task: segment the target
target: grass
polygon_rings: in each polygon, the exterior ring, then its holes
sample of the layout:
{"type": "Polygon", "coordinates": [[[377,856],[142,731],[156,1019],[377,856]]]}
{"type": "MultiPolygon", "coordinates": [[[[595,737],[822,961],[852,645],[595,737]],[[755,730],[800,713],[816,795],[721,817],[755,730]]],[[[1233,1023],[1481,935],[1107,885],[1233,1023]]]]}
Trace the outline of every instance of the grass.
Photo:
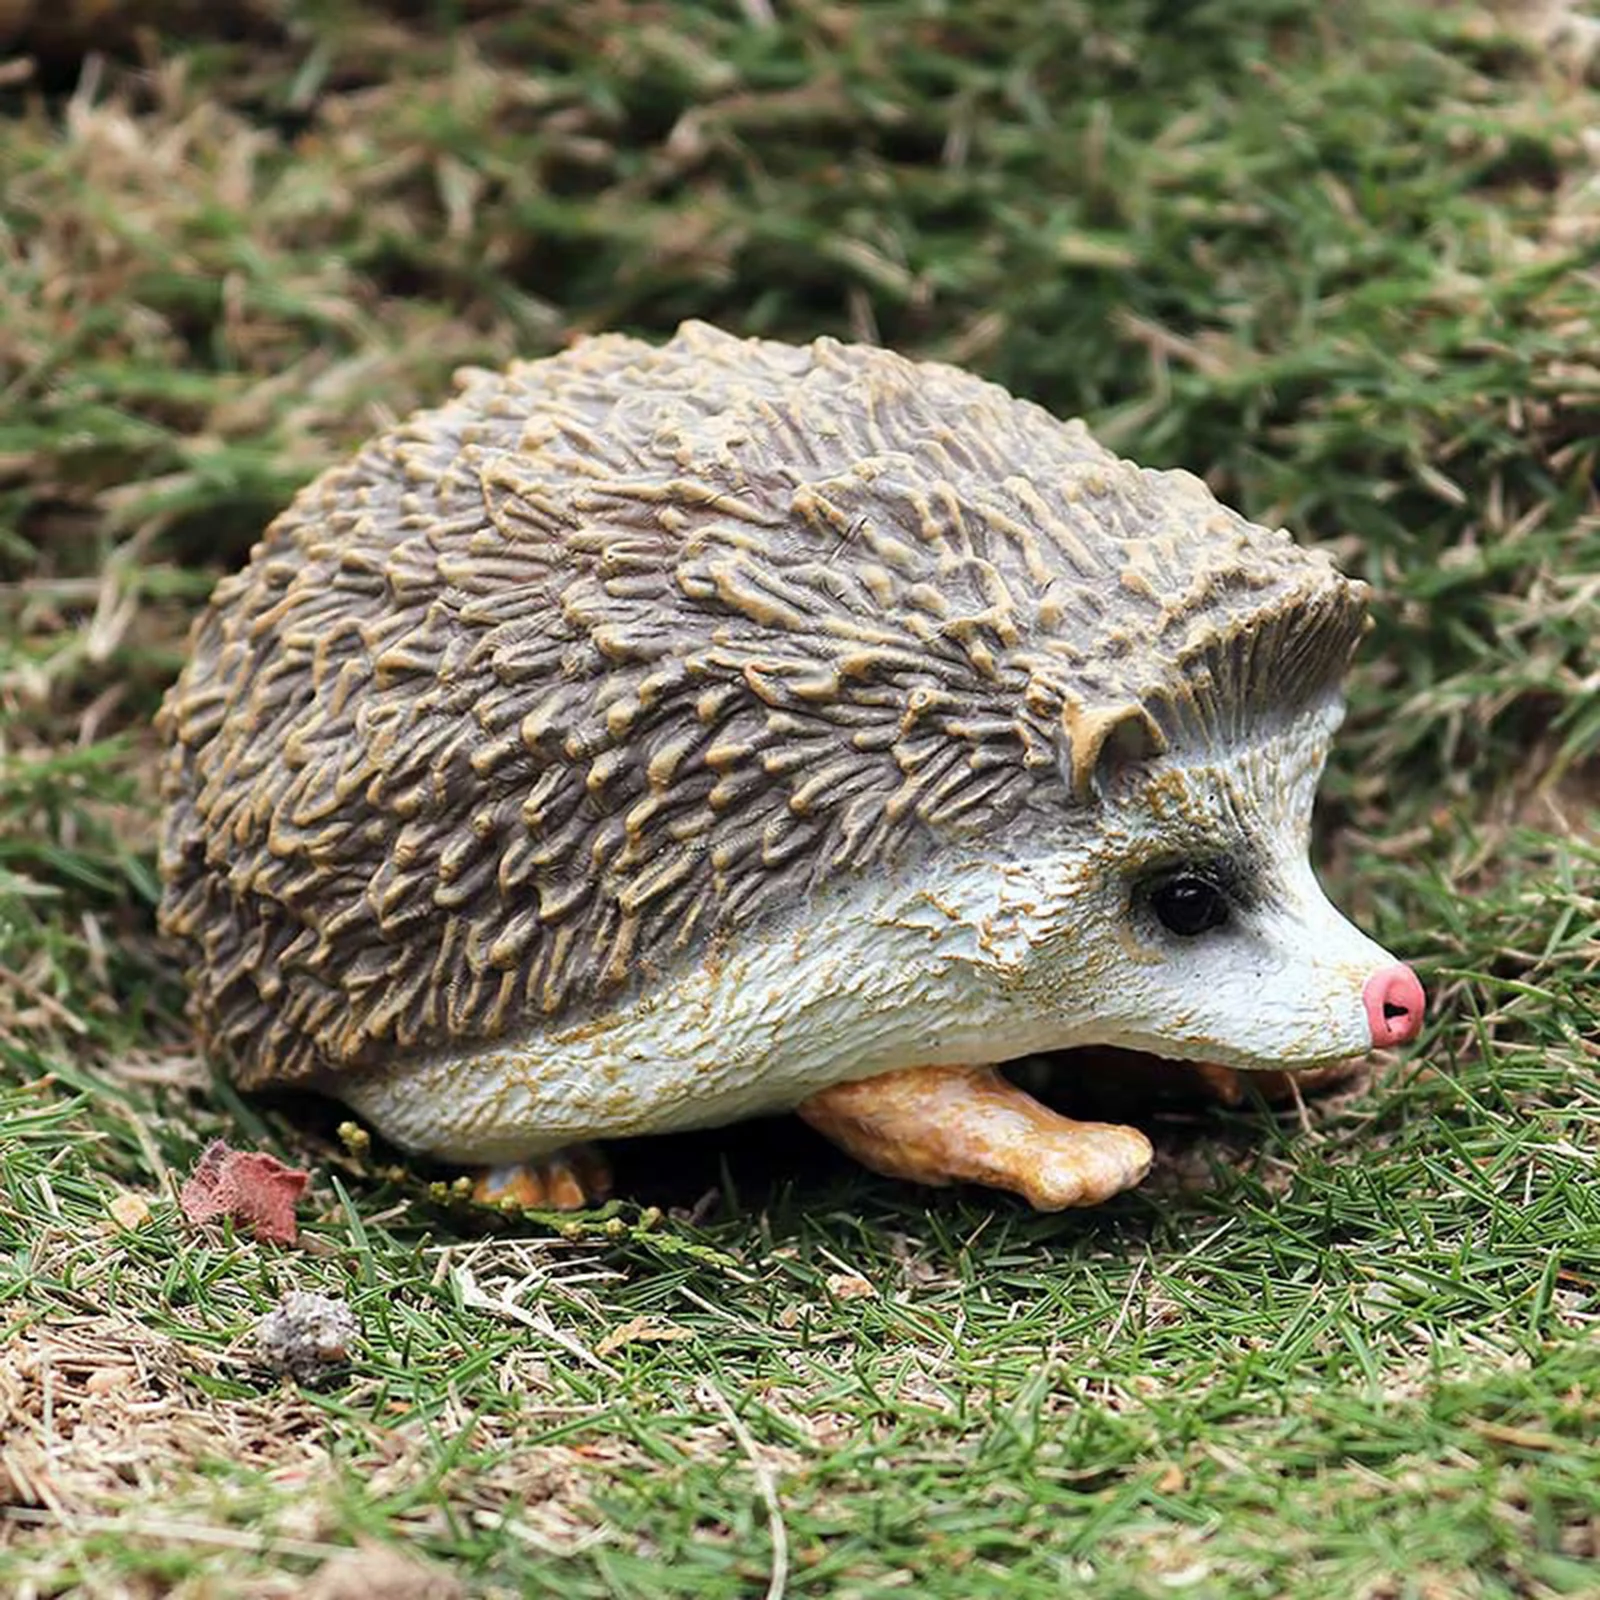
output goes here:
{"type": "Polygon", "coordinates": [[[28,1598],[424,1594],[424,1577],[372,1577],[382,1547],[429,1567],[438,1595],[885,1595],[1550,1596],[1600,1593],[1600,1184],[1600,660],[1600,178],[1592,27],[1576,9],[1304,4],[696,4],[285,4],[126,8],[84,60],[65,22],[34,24],[32,68],[0,64],[0,1591],[28,1598]],[[186,620],[296,486],[388,418],[445,393],[453,366],[545,351],[592,327],[660,334],[688,314],[769,335],[853,334],[973,365],[1153,464],[1185,463],[1254,514],[1329,545],[1379,596],[1322,810],[1320,855],[1338,899],[1424,971],[1434,1019],[1409,1059],[1305,1111],[1164,1111],[1151,1184],[1095,1213],[1042,1219],[985,1193],[924,1194],[858,1173],[786,1124],[620,1151],[625,1201],[576,1222],[488,1217],[340,1142],[326,1108],[241,1101],[194,1056],[177,975],[153,946],[152,711],[181,658],[186,620]],[[273,1149],[315,1172],[301,1251],[182,1224],[173,1185],[215,1134],[273,1149]],[[365,1325],[356,1360],[318,1387],[280,1385],[250,1361],[252,1323],[289,1287],[344,1294],[365,1325]],[[368,1567],[366,1590],[337,1587],[352,1548],[368,1567]]]}

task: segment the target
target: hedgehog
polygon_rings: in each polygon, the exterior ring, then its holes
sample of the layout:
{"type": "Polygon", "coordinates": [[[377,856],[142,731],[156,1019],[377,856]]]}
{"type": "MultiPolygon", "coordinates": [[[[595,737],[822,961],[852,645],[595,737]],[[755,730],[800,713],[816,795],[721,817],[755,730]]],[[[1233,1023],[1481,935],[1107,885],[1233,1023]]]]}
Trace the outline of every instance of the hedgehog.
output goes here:
{"type": "Polygon", "coordinates": [[[705,1127],[791,1110],[876,1172],[929,1184],[981,1182],[1050,1210],[1101,1202],[1146,1176],[1152,1146],[1136,1128],[1069,1119],[1024,1093],[1000,1067],[1023,1056],[1102,1046],[1225,1070],[1308,1069],[1414,1039],[1424,1018],[1419,980],[1327,901],[1307,860],[1313,795],[1343,709],[1342,680],[1365,625],[1366,591],[1329,560],[1225,507],[1197,477],[1119,460],[1087,430],[959,369],[825,338],[799,347],[688,323],[663,345],[598,335],[547,358],[459,374],[457,398],[396,425],[302,490],[196,621],[187,665],[165,701],[160,927],[184,951],[199,1039],[245,1089],[302,1085],[337,1097],[400,1149],[478,1171],[479,1198],[571,1209],[610,1192],[597,1140],[705,1127]]]}

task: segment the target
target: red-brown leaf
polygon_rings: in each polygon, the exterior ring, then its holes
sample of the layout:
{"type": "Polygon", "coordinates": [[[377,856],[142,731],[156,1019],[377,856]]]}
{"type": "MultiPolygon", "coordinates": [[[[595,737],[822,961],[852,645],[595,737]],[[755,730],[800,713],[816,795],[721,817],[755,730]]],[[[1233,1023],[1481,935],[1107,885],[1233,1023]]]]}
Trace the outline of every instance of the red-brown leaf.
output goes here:
{"type": "Polygon", "coordinates": [[[184,1216],[196,1223],[227,1216],[252,1224],[259,1240],[293,1245],[298,1240],[294,1206],[309,1183],[309,1173],[289,1167],[267,1153],[235,1150],[221,1140],[214,1140],[205,1148],[179,1194],[184,1216]]]}

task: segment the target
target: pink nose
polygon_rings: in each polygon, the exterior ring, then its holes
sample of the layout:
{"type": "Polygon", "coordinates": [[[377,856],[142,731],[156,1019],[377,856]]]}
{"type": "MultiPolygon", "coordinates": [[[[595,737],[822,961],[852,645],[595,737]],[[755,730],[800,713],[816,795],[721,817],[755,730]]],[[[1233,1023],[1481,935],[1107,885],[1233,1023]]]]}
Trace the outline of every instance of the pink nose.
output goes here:
{"type": "Polygon", "coordinates": [[[1421,1029],[1425,1008],[1424,990],[1414,972],[1407,965],[1395,964],[1373,973],[1364,986],[1363,999],[1374,1045],[1380,1047],[1403,1044],[1416,1038],[1421,1029]]]}

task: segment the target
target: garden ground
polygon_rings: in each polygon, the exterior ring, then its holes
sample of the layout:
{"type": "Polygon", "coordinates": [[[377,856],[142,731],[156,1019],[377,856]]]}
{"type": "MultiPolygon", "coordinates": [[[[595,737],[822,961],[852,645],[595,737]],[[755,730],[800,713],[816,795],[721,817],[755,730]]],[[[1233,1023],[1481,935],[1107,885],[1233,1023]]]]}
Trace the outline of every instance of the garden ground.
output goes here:
{"type": "Polygon", "coordinates": [[[17,1596],[888,1595],[1548,1596],[1600,1594],[1600,1024],[1600,511],[1600,126],[1595,25],[1576,8],[1306,3],[712,2],[83,4],[0,7],[21,36],[0,74],[0,1590],[17,1596]],[[241,1101],[195,1055],[176,973],[154,943],[152,713],[181,659],[188,618],[298,485],[390,417],[446,394],[453,367],[545,352],[598,327],[662,336],[687,315],[790,339],[831,331],[969,364],[1152,464],[1186,464],[1255,516],[1327,545],[1378,597],[1319,818],[1319,858],[1336,899],[1423,972],[1434,1009],[1421,1045],[1339,1093],[1289,1110],[1176,1106],[1149,1119],[1161,1156],[1147,1186],[1095,1212],[1042,1218],[987,1192],[924,1193],[862,1174],[787,1123],[618,1150],[622,1200],[574,1221],[473,1212],[419,1171],[343,1143],[325,1106],[241,1101]],[[215,1135],[273,1151],[313,1172],[299,1249],[182,1221],[175,1186],[215,1135]],[[252,1325],[291,1287],[345,1296],[364,1326],[350,1366],[302,1389],[254,1363],[252,1325]]]}

